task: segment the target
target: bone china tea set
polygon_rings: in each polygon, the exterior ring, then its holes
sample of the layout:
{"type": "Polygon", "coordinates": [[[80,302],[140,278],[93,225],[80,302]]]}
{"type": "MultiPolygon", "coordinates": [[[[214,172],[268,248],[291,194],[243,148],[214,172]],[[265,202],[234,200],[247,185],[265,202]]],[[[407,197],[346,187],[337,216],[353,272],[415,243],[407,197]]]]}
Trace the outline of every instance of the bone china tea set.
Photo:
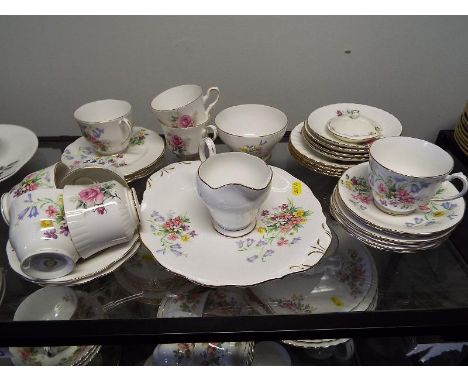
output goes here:
{"type": "MultiPolygon", "coordinates": [[[[332,236],[320,203],[307,185],[284,170],[267,164],[274,147],[282,138],[288,126],[287,115],[273,107],[255,104],[232,106],[218,113],[210,125],[210,119],[220,94],[218,87],[210,87],[205,93],[199,85],[180,85],[164,91],[152,100],[151,109],[162,129],[166,142],[152,130],[135,126],[131,105],[127,101],[109,99],[92,102],[79,107],[73,115],[83,135],[64,150],[62,162],[30,174],[1,197],[0,209],[5,222],[9,225],[8,260],[13,269],[27,280],[43,285],[67,286],[84,283],[114,271],[135,254],[142,242],[158,263],[175,274],[205,286],[253,286],[314,267],[330,247],[332,236]],[[141,205],[134,190],[127,183],[149,175],[141,205]],[[165,145],[182,161],[159,168],[164,158],[165,145]],[[219,137],[232,151],[217,154],[214,140],[219,137]]],[[[290,154],[304,166],[322,174],[340,177],[330,201],[330,212],[346,231],[369,246],[396,252],[413,252],[438,246],[447,238],[463,217],[465,206],[462,196],[468,191],[468,181],[462,173],[452,174],[453,161],[449,154],[431,143],[401,135],[402,124],[390,113],[371,106],[346,103],[326,106],[314,110],[305,121],[290,131],[289,146],[290,154]],[[460,179],[464,187],[460,192],[449,182],[454,179],[460,179]]]]}

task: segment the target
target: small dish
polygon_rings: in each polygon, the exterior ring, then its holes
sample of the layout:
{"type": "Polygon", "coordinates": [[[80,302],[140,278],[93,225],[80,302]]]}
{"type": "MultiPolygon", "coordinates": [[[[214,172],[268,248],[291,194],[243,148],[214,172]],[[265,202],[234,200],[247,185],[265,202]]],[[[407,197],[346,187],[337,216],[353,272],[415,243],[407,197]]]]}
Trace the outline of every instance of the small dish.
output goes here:
{"type": "Polygon", "coordinates": [[[381,129],[377,123],[371,119],[361,114],[360,110],[357,109],[349,110],[343,111],[337,111],[337,116],[330,119],[327,123],[328,130],[334,135],[343,141],[355,143],[366,143],[374,140],[380,137],[381,133],[381,129]]]}

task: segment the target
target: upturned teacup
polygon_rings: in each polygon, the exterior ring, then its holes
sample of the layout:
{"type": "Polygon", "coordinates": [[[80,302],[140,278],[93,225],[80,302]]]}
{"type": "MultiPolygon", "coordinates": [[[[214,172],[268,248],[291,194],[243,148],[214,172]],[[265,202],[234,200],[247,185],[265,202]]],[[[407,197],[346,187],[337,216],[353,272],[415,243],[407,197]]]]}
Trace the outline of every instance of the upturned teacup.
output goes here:
{"type": "Polygon", "coordinates": [[[129,145],[133,130],[132,107],[127,101],[108,99],[91,102],[80,107],[75,111],[74,116],[81,130],[82,134],[91,144],[97,153],[104,155],[109,155],[119,153],[125,150],[129,145]]]}
{"type": "Polygon", "coordinates": [[[130,241],[134,236],[140,222],[138,201],[134,189],[122,186],[117,180],[89,185],[66,185],[63,190],[65,214],[73,243],[80,256],[85,259],[102,250],[112,246],[130,241]]]}
{"type": "Polygon", "coordinates": [[[56,188],[60,188],[58,185],[61,180],[68,174],[69,168],[64,164],[60,162],[29,174],[19,183],[13,187],[11,189],[8,193],[4,193],[1,198],[0,208],[3,218],[8,225],[9,223],[9,211],[8,213],[9,206],[13,200],[26,193],[39,189],[56,188]]]}
{"type": "Polygon", "coordinates": [[[441,202],[455,199],[464,195],[468,189],[468,182],[466,176],[461,173],[450,174],[453,168],[454,162],[451,156],[444,150],[432,143],[419,139],[408,137],[388,137],[376,141],[370,146],[369,163],[370,167],[369,182],[371,187],[375,205],[384,212],[397,215],[408,214],[416,210],[419,206],[423,206],[433,201],[441,202]],[[440,198],[437,194],[442,182],[460,179],[464,185],[462,191],[452,196],[440,198]]]}
{"type": "Polygon", "coordinates": [[[162,125],[162,127],[167,145],[176,156],[182,159],[196,159],[198,156],[198,151],[200,143],[208,134],[213,141],[217,138],[217,131],[216,127],[212,125],[208,125],[208,119],[207,121],[189,128],[178,128],[162,125]]]}
{"type": "Polygon", "coordinates": [[[273,148],[281,139],[284,135],[287,128],[287,117],[283,112],[275,108],[269,106],[254,104],[246,104],[244,105],[232,106],[220,112],[215,119],[215,124],[218,130],[218,134],[221,140],[233,151],[237,151],[247,153],[256,156],[265,160],[269,159],[273,148]]]}
{"type": "Polygon", "coordinates": [[[210,87],[204,95],[201,86],[191,84],[187,84],[171,88],[161,93],[152,100],[151,104],[152,110],[159,122],[163,125],[178,128],[185,128],[192,127],[207,121],[211,110],[219,100],[220,91],[218,87],[210,87]],[[215,95],[213,102],[206,106],[206,104],[212,93],[215,95]]]}
{"type": "Polygon", "coordinates": [[[199,155],[202,162],[197,172],[197,189],[200,197],[209,210],[212,217],[214,228],[223,235],[231,237],[239,237],[247,234],[255,228],[257,215],[261,206],[270,192],[273,173],[270,167],[261,159],[245,153],[235,152],[216,154],[215,144],[210,138],[206,138],[201,142],[199,155]],[[205,148],[208,148],[209,156],[205,155],[205,148]]]}
{"type": "Polygon", "coordinates": [[[64,210],[62,190],[54,189],[39,189],[20,196],[12,201],[9,209],[10,215],[9,239],[16,253],[23,272],[32,278],[45,280],[60,277],[71,273],[79,256],[71,240],[64,210]]]}

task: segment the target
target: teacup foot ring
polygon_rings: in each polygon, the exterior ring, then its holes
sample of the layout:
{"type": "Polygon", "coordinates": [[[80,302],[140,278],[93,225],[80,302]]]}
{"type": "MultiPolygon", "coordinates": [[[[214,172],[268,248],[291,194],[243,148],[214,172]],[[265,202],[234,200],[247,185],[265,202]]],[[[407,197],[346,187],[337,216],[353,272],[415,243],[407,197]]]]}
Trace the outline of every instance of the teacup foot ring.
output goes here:
{"type": "Polygon", "coordinates": [[[239,230],[234,231],[225,229],[215,222],[213,221],[212,223],[215,230],[222,235],[228,237],[234,238],[238,238],[246,235],[250,233],[255,229],[256,225],[256,220],[253,221],[253,222],[249,224],[246,228],[239,230]]]}

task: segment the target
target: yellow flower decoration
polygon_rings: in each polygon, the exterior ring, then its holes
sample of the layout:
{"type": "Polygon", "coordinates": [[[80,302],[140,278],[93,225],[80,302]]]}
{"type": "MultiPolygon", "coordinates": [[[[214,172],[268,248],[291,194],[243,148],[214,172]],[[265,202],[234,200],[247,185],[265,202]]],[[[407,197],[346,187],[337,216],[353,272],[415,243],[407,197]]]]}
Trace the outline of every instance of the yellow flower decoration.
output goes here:
{"type": "Polygon", "coordinates": [[[257,232],[263,235],[265,232],[266,234],[266,229],[263,227],[258,227],[257,230],[257,232]]]}
{"type": "Polygon", "coordinates": [[[332,297],[331,298],[332,301],[336,306],[341,307],[344,305],[343,301],[338,297],[334,296],[332,297]]]}
{"type": "Polygon", "coordinates": [[[46,220],[44,219],[39,221],[41,222],[39,223],[41,228],[49,228],[53,227],[53,221],[51,220],[46,220]]]}
{"type": "Polygon", "coordinates": [[[442,211],[435,211],[433,214],[434,217],[440,217],[445,215],[446,214],[442,211]]]}
{"type": "Polygon", "coordinates": [[[183,235],[182,234],[181,239],[183,242],[186,242],[191,238],[187,235],[183,235]]]}
{"type": "Polygon", "coordinates": [[[247,147],[241,147],[240,150],[241,152],[248,153],[248,151],[249,151],[247,147]]]}
{"type": "Polygon", "coordinates": [[[304,215],[304,211],[302,210],[298,210],[292,214],[296,217],[302,217],[304,215]]]}
{"type": "Polygon", "coordinates": [[[346,180],[345,183],[345,187],[350,190],[352,189],[352,182],[350,180],[346,180]]]}

